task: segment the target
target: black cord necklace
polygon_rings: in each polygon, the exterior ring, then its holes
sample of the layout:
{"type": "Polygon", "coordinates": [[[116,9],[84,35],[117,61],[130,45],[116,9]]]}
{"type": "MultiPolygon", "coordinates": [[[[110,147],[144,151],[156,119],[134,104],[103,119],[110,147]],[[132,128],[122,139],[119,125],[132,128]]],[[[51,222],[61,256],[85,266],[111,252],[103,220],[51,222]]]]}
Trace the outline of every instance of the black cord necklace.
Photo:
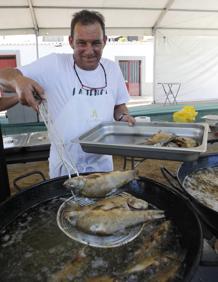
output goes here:
{"type": "Polygon", "coordinates": [[[107,87],[107,77],[105,69],[103,65],[102,64],[101,62],[100,65],[104,73],[104,77],[105,83],[103,87],[91,87],[87,86],[84,84],[83,83],[79,76],[78,71],[77,73],[76,67],[75,60],[74,63],[73,67],[76,75],[83,89],[88,90],[98,90],[103,89],[107,87]]]}

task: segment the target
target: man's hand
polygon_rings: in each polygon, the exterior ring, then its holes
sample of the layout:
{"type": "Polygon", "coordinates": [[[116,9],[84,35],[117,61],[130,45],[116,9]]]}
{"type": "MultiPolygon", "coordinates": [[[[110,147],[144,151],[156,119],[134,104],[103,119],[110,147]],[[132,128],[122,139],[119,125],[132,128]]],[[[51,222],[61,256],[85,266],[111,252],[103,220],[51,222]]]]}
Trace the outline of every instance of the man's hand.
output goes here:
{"type": "Polygon", "coordinates": [[[128,114],[128,110],[125,104],[119,104],[121,105],[116,105],[114,109],[114,117],[116,121],[119,121],[128,122],[129,125],[132,126],[136,123],[136,121],[134,117],[128,114]]]}
{"type": "Polygon", "coordinates": [[[5,91],[12,92],[16,92],[18,96],[18,98],[21,104],[31,106],[34,110],[38,111],[38,106],[40,103],[43,98],[44,100],[44,91],[42,87],[35,81],[27,77],[23,76],[23,75],[20,70],[19,70],[15,68],[3,68],[5,69],[0,69],[0,84],[3,90],[5,91]],[[35,99],[33,95],[39,95],[39,100],[35,99]]]}
{"type": "Polygon", "coordinates": [[[42,99],[43,101],[44,97],[44,91],[42,87],[35,81],[27,77],[21,75],[16,78],[15,86],[15,90],[18,95],[20,103],[24,105],[30,106],[36,111],[38,111],[38,107],[42,99]],[[38,94],[39,98],[40,99],[37,99],[33,96],[38,94]]]}
{"type": "Polygon", "coordinates": [[[126,113],[127,114],[123,114],[121,118],[120,117],[119,121],[128,122],[129,127],[130,126],[133,126],[136,122],[135,118],[132,116],[126,113]]]}

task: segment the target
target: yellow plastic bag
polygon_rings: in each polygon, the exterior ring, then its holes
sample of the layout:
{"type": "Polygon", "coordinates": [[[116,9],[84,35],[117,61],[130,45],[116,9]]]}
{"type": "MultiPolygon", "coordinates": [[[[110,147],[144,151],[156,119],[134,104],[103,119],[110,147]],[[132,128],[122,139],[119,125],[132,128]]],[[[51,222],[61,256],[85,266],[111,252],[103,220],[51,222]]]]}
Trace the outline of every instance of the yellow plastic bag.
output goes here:
{"type": "Polygon", "coordinates": [[[176,122],[194,122],[196,118],[196,117],[198,114],[193,106],[184,106],[180,111],[173,113],[173,121],[176,122]]]}

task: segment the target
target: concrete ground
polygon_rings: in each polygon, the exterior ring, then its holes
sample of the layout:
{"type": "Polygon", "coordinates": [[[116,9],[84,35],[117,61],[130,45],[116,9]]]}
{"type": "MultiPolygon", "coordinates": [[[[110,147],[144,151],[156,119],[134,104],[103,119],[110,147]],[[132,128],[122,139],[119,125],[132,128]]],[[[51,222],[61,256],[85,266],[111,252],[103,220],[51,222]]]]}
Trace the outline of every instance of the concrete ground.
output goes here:
{"type": "Polygon", "coordinates": [[[137,106],[148,105],[152,104],[153,102],[153,97],[141,96],[131,96],[129,102],[127,103],[127,107],[130,108],[137,106]]]}

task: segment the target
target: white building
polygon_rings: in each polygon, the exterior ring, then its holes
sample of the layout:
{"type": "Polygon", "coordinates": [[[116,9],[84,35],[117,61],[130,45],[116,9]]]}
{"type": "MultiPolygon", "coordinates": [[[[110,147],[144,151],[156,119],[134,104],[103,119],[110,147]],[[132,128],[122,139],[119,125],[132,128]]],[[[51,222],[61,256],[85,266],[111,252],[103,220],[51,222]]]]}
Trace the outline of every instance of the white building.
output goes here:
{"type": "MultiPolygon", "coordinates": [[[[111,40],[108,41],[104,50],[103,56],[119,63],[124,75],[130,95],[137,96],[152,97],[153,69],[153,38],[148,36],[145,40],[139,41],[128,41],[124,40],[123,42],[111,40]]],[[[14,66],[21,66],[30,63],[38,58],[54,52],[59,53],[71,53],[72,51],[68,43],[68,37],[38,37],[38,49],[36,46],[36,39],[34,35],[23,36],[17,35],[19,36],[0,36],[0,67],[3,67],[8,64],[14,66]]],[[[12,122],[33,121],[37,118],[30,109],[25,109],[25,114],[20,114],[20,118],[17,118],[18,112],[22,112],[19,105],[9,110],[9,121],[12,122]]]]}

